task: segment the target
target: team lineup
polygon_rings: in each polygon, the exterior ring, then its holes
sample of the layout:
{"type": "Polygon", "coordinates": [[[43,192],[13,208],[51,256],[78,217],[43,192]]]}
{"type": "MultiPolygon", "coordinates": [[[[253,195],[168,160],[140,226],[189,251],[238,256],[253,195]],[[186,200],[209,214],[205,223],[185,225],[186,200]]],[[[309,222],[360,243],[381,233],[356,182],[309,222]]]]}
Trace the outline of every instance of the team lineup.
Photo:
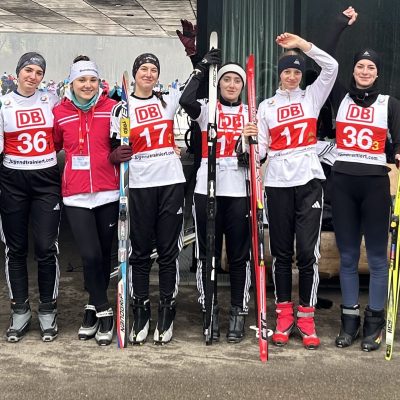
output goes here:
{"type": "Polygon", "coordinates": [[[182,31],[177,33],[194,68],[181,90],[154,91],[162,68],[156,54],[144,53],[135,58],[130,76],[124,73],[121,102],[110,99],[101,87],[97,63],[83,54],[73,60],[69,73],[70,90],[63,99],[37,90],[46,73],[46,60],[37,52],[24,53],[17,62],[18,89],[0,97],[0,151],[4,157],[0,170],[0,212],[5,253],[5,271],[11,307],[10,323],[5,335],[8,342],[19,342],[29,330],[33,314],[29,300],[28,269],[28,226],[30,221],[38,270],[39,297],[38,316],[42,340],[49,343],[58,337],[57,304],[60,274],[58,259],[58,237],[62,207],[69,222],[83,266],[84,286],[88,296],[78,334],[80,340],[94,339],[100,347],[112,344],[116,332],[118,346],[140,345],[152,338],[153,343],[164,346],[173,339],[174,321],[179,300],[179,255],[184,243],[185,176],[173,132],[174,116],[180,106],[195,123],[200,163],[197,173],[192,206],[195,234],[196,281],[203,326],[199,328],[209,346],[221,339],[217,276],[221,263],[224,237],[229,268],[230,290],[227,343],[240,343],[244,337],[252,285],[254,291],[260,358],[264,363],[268,358],[266,267],[271,268],[273,281],[276,320],[270,340],[275,346],[286,346],[295,332],[301,336],[304,349],[313,350],[320,346],[315,319],[318,290],[322,215],[327,188],[323,185],[326,178],[320,148],[328,149],[333,158],[329,186],[333,226],[340,256],[341,322],[334,342],[339,349],[350,346],[360,337],[360,349],[367,352],[379,349],[386,325],[386,359],[392,356],[399,290],[398,278],[400,194],[396,196],[393,214],[387,163],[387,139],[391,140],[397,166],[400,159],[400,103],[394,97],[382,94],[377,86],[382,62],[376,50],[364,47],[355,51],[350,84],[342,85],[337,78],[339,65],[334,56],[341,33],[357,20],[357,11],[349,6],[332,32],[334,47],[321,48],[299,36],[285,31],[274,40],[283,51],[276,66],[280,84],[273,96],[256,104],[254,55],[250,55],[245,67],[234,61],[223,63],[215,32],[210,36],[209,50],[204,56],[196,52],[196,27],[182,19],[182,31]],[[367,305],[360,312],[358,264],[362,237],[367,251],[370,279],[367,305]],[[323,107],[328,103],[335,119],[335,146],[318,142],[323,107]],[[159,288],[157,315],[151,316],[150,291],[151,256],[155,246],[158,254],[159,288]],[[118,235],[118,277],[116,311],[109,296],[113,238],[118,235]],[[294,255],[299,273],[299,298],[292,297],[292,267],[294,255]],[[318,65],[314,80],[305,82],[307,59],[318,65]],[[65,152],[65,165],[61,176],[56,153],[65,152]],[[388,260],[389,223],[392,215],[390,253],[388,260]],[[264,254],[272,255],[272,266],[265,265],[264,254]],[[269,246],[264,247],[264,231],[268,227],[269,246]],[[130,94],[129,78],[135,83],[130,94]]]}

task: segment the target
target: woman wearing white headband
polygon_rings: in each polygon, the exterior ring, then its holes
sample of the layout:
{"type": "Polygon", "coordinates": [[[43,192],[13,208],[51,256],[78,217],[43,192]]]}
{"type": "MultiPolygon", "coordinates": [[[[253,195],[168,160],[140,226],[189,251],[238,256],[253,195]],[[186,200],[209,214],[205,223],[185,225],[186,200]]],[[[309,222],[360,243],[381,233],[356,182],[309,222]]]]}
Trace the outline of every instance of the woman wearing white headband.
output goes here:
{"type": "Polygon", "coordinates": [[[268,162],[265,175],[266,208],[268,217],[271,253],[273,258],[273,273],[275,288],[277,321],[272,340],[275,345],[282,346],[287,344],[290,336],[296,326],[303,339],[303,344],[306,349],[315,349],[321,344],[315,330],[314,315],[319,279],[318,270],[321,218],[324,197],[321,182],[325,177],[316,150],[316,124],[320,110],[327,98],[334,84],[339,66],[334,59],[311,43],[294,34],[284,33],[276,37],[276,43],[284,49],[298,48],[321,67],[321,71],[314,83],[302,90],[299,86],[305,70],[305,60],[297,51],[289,50],[282,55],[278,62],[280,86],[275,95],[260,104],[258,112],[259,148],[261,158],[268,152],[268,162]],[[295,322],[292,297],[292,267],[295,237],[296,239],[296,256],[299,273],[299,304],[297,308],[297,321],[295,322]]]}
{"type": "MultiPolygon", "coordinates": [[[[245,333],[244,328],[245,316],[248,312],[249,290],[251,280],[250,263],[250,246],[248,212],[248,201],[246,191],[245,168],[238,165],[235,148],[244,126],[248,121],[248,107],[242,103],[241,94],[246,82],[246,74],[242,67],[236,63],[228,62],[220,68],[217,75],[219,95],[217,106],[217,131],[218,137],[216,153],[217,160],[216,175],[217,179],[216,184],[217,212],[216,217],[216,242],[215,246],[217,263],[221,262],[222,242],[223,233],[225,234],[231,286],[231,295],[229,319],[229,327],[226,335],[228,343],[237,343],[241,341],[245,333]]],[[[206,261],[207,189],[207,138],[208,106],[202,104],[196,100],[197,89],[205,82],[207,70],[210,64],[220,64],[220,51],[212,48],[196,67],[183,92],[180,103],[190,117],[198,123],[202,132],[202,158],[200,167],[197,173],[197,179],[194,194],[194,214],[196,229],[197,284],[200,296],[199,301],[205,314],[206,261]]],[[[213,332],[213,340],[218,341],[220,336],[219,321],[219,308],[215,284],[214,301],[213,332]]]]}
{"type": "Polygon", "coordinates": [[[58,248],[57,244],[60,215],[60,178],[52,135],[53,119],[52,110],[58,99],[50,93],[42,94],[36,89],[43,79],[47,63],[39,53],[31,52],[21,56],[16,69],[18,80],[17,90],[0,97],[0,151],[5,155],[0,170],[0,211],[2,223],[2,238],[6,247],[6,274],[11,304],[11,312],[10,325],[6,333],[7,340],[15,343],[23,337],[29,328],[32,316],[29,302],[27,261],[28,247],[28,233],[29,219],[32,224],[35,258],[38,263],[39,307],[38,314],[41,333],[43,341],[52,341],[58,335],[56,303],[59,279],[58,248]]]}
{"type": "Polygon", "coordinates": [[[114,325],[113,312],[107,297],[111,265],[111,246],[117,223],[119,190],[119,171],[108,159],[111,149],[109,141],[109,131],[111,111],[116,102],[102,93],[97,66],[85,56],[78,56],[71,67],[69,79],[71,92],[69,98],[65,98],[54,110],[54,138],[56,150],[65,149],[65,165],[62,184],[62,193],[65,210],[83,262],[85,287],[89,294],[89,301],[85,307],[83,321],[78,333],[79,339],[84,340],[94,337],[99,345],[108,345],[112,342],[114,325]]]}

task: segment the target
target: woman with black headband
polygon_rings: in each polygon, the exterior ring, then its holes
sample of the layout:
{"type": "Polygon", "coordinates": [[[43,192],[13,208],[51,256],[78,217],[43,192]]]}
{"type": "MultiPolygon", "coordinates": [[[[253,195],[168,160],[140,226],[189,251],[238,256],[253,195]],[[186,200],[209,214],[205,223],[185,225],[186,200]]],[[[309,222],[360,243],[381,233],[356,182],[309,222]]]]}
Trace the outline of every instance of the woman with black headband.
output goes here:
{"type": "Polygon", "coordinates": [[[360,318],[358,265],[362,235],[364,235],[370,274],[368,303],[364,312],[363,335],[360,348],[365,351],[371,351],[379,348],[385,323],[384,308],[387,296],[388,268],[387,252],[388,236],[388,227],[391,206],[390,185],[386,163],[385,142],[389,131],[393,142],[397,161],[400,157],[400,104],[394,97],[380,94],[378,86],[378,76],[381,71],[381,61],[376,51],[366,48],[354,54],[353,74],[348,92],[339,97],[341,101],[336,120],[336,140],[338,151],[338,156],[332,170],[332,210],[336,241],[340,254],[340,279],[342,295],[341,316],[341,330],[335,341],[338,347],[349,347],[359,335],[361,323],[360,318]]]}
{"type": "Polygon", "coordinates": [[[46,62],[40,54],[33,52],[22,55],[18,62],[16,70],[18,85],[17,90],[0,97],[0,150],[5,156],[0,169],[0,212],[2,223],[2,239],[5,244],[6,276],[11,302],[11,312],[10,325],[6,332],[6,339],[11,342],[18,342],[25,334],[29,328],[32,316],[29,299],[27,262],[28,246],[28,225],[31,220],[33,234],[35,257],[38,263],[38,274],[39,296],[38,315],[42,341],[53,341],[58,335],[57,316],[57,301],[59,279],[58,248],[58,233],[60,217],[60,178],[52,135],[53,121],[52,110],[58,99],[50,93],[41,93],[37,89],[45,74],[46,62]]]}
{"type": "Polygon", "coordinates": [[[119,190],[119,170],[108,160],[111,150],[109,135],[111,111],[116,102],[108,97],[100,86],[98,66],[86,56],[78,56],[71,65],[69,77],[70,87],[70,95],[54,108],[54,139],[56,151],[65,149],[65,165],[62,184],[62,193],[65,210],[83,262],[85,288],[89,294],[88,304],[84,308],[83,321],[78,333],[79,339],[86,340],[94,337],[98,345],[108,345],[112,342],[114,325],[113,311],[110,305],[107,294],[110,277],[112,240],[117,226],[119,190]]]}
{"type": "Polygon", "coordinates": [[[134,344],[140,344],[146,341],[150,327],[149,279],[151,264],[151,254],[155,240],[158,256],[160,298],[158,308],[158,321],[154,333],[155,344],[167,344],[172,338],[179,279],[179,271],[178,256],[182,246],[183,231],[184,177],[182,165],[175,151],[173,128],[174,115],[179,105],[180,92],[172,89],[166,94],[156,93],[153,89],[157,83],[160,72],[160,66],[158,58],[154,54],[146,53],[137,57],[133,65],[132,73],[135,81],[134,91],[129,98],[129,110],[131,123],[130,146],[121,146],[119,133],[121,105],[119,103],[112,111],[111,142],[114,149],[109,159],[116,164],[129,160],[129,189],[130,235],[132,250],[130,261],[132,274],[131,278],[131,294],[133,301],[133,312],[134,320],[129,339],[134,344]]]}
{"type": "MultiPolygon", "coordinates": [[[[238,63],[228,62],[218,70],[217,78],[219,95],[217,105],[217,141],[216,156],[217,160],[216,171],[216,201],[217,201],[215,250],[217,263],[221,262],[223,233],[225,235],[231,287],[231,296],[229,312],[229,326],[226,336],[229,343],[239,343],[245,335],[245,317],[248,313],[249,289],[251,283],[249,223],[248,218],[248,202],[246,190],[245,167],[239,165],[235,150],[236,144],[248,119],[248,108],[242,103],[241,95],[246,83],[246,73],[238,63]]],[[[209,64],[220,64],[220,50],[211,49],[197,65],[183,92],[180,103],[191,118],[199,124],[202,134],[202,156],[200,168],[198,168],[193,201],[193,209],[196,231],[197,285],[199,292],[199,302],[205,317],[206,262],[207,188],[207,140],[208,106],[196,100],[196,94],[207,78],[209,64]]],[[[218,341],[220,337],[219,318],[219,309],[216,286],[214,296],[213,340],[218,341]]]]}
{"type": "Polygon", "coordinates": [[[302,55],[293,50],[285,51],[278,62],[278,71],[280,79],[280,86],[275,95],[260,104],[258,112],[259,147],[261,158],[268,152],[268,162],[265,174],[266,207],[269,226],[270,246],[273,262],[272,266],[275,289],[277,322],[272,340],[275,345],[282,346],[288,343],[290,335],[296,326],[303,339],[303,344],[306,349],[315,349],[321,344],[315,329],[314,316],[319,279],[318,268],[321,221],[323,202],[323,191],[320,183],[325,177],[316,150],[316,124],[320,110],[328,96],[337,76],[338,64],[332,57],[311,43],[296,35],[284,33],[276,37],[277,44],[286,49],[298,48],[321,67],[321,71],[317,79],[303,90],[299,86],[305,70],[305,61],[302,55]],[[299,304],[297,308],[297,322],[294,316],[294,305],[292,299],[292,264],[296,238],[296,257],[299,274],[299,304]]]}

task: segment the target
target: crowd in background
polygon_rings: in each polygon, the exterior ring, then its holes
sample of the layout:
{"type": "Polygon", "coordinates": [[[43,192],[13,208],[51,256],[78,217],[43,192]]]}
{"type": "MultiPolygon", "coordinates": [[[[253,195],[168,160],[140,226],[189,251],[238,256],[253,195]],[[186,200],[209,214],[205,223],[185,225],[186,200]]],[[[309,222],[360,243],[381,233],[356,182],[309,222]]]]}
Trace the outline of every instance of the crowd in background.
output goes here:
{"type": "MultiPolygon", "coordinates": [[[[38,89],[43,92],[50,92],[59,97],[64,97],[69,89],[69,83],[68,78],[58,82],[51,79],[50,80],[41,82],[38,89]]],[[[0,86],[1,94],[4,95],[17,89],[17,78],[12,74],[4,72],[0,79],[0,86]]],[[[114,98],[116,100],[120,100],[121,96],[121,85],[116,81],[112,87],[105,79],[101,79],[101,85],[104,91],[108,94],[110,98],[114,98]]],[[[155,91],[168,91],[170,88],[177,89],[183,85],[177,78],[173,82],[163,85],[159,80],[154,88],[155,91]]]]}

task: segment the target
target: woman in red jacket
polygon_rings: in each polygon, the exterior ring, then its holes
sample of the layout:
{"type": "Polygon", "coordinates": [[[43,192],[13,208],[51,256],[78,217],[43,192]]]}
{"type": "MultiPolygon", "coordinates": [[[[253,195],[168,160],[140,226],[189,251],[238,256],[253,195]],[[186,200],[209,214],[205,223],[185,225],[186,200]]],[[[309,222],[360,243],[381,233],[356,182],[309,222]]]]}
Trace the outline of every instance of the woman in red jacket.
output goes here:
{"type": "Polygon", "coordinates": [[[112,342],[114,325],[113,312],[107,297],[107,292],[110,276],[112,239],[117,225],[118,212],[119,184],[118,170],[107,160],[110,153],[109,133],[111,109],[117,103],[103,94],[99,84],[99,76],[97,66],[85,56],[80,56],[75,59],[70,71],[69,79],[71,92],[70,98],[66,98],[54,110],[54,138],[56,151],[65,149],[65,166],[62,183],[62,193],[65,210],[83,262],[85,287],[89,294],[89,300],[85,308],[82,326],[79,328],[78,336],[82,341],[94,337],[99,345],[108,345],[112,342]]]}

